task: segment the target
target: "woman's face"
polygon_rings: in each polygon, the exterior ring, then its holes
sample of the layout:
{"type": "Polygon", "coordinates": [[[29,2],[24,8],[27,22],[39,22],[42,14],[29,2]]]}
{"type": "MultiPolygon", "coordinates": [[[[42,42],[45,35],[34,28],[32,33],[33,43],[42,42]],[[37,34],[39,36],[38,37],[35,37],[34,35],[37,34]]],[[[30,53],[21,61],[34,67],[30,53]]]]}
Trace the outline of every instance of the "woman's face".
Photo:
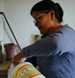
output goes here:
{"type": "Polygon", "coordinates": [[[44,13],[35,11],[32,13],[32,17],[33,15],[35,25],[37,26],[41,33],[47,33],[49,28],[51,24],[51,17],[49,13],[44,13]]]}

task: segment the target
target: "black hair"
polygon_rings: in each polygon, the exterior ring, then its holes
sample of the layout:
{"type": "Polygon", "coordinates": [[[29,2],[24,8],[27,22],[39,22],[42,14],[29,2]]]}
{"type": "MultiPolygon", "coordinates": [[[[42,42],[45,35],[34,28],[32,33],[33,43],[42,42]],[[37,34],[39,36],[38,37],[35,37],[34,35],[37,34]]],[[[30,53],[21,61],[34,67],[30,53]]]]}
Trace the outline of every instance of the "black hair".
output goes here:
{"type": "Polygon", "coordinates": [[[35,11],[43,12],[48,11],[54,11],[55,13],[55,15],[59,22],[62,22],[63,20],[63,10],[59,4],[54,2],[50,0],[44,0],[40,1],[33,6],[31,10],[31,14],[32,16],[32,12],[35,11]]]}

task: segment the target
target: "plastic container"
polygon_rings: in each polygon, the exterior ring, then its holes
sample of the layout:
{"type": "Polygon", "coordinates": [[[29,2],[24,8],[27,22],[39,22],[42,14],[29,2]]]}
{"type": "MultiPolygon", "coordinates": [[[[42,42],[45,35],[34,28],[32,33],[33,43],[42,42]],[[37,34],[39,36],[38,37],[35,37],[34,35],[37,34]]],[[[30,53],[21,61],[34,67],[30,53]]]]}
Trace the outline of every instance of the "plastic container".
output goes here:
{"type": "Polygon", "coordinates": [[[32,64],[28,62],[23,62],[25,63],[21,63],[14,67],[13,64],[12,64],[10,68],[12,71],[9,71],[8,76],[9,74],[8,78],[47,78],[39,72],[32,64]]]}

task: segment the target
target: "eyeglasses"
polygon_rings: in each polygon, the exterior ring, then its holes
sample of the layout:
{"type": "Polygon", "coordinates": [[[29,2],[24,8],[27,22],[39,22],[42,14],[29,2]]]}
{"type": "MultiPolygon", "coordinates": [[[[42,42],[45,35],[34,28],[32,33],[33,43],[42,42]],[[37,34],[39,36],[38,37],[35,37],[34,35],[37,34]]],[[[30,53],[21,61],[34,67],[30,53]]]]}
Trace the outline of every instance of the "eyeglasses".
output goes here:
{"type": "Polygon", "coordinates": [[[39,21],[43,19],[47,14],[48,13],[42,13],[38,15],[39,16],[34,17],[35,21],[39,21]]]}

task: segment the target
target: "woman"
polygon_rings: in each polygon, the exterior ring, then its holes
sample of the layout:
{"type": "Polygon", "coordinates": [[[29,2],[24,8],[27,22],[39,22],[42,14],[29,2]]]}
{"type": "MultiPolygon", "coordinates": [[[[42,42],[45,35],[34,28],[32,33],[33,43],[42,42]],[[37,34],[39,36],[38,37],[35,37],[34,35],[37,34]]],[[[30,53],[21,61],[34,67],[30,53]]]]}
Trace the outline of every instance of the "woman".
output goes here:
{"type": "Polygon", "coordinates": [[[61,24],[63,21],[63,11],[60,5],[59,4],[54,2],[50,0],[43,0],[41,1],[40,1],[33,6],[31,10],[31,14],[35,21],[36,22],[34,22],[37,27],[40,31],[43,36],[41,40],[38,41],[32,45],[31,45],[27,47],[23,48],[22,52],[21,52],[17,55],[15,56],[13,61],[15,65],[16,64],[17,64],[22,57],[29,57],[36,56],[37,58],[37,62],[40,72],[46,76],[46,78],[75,78],[75,60],[74,62],[75,58],[75,30],[74,30],[68,26],[67,25],[63,25],[61,24]]]}

